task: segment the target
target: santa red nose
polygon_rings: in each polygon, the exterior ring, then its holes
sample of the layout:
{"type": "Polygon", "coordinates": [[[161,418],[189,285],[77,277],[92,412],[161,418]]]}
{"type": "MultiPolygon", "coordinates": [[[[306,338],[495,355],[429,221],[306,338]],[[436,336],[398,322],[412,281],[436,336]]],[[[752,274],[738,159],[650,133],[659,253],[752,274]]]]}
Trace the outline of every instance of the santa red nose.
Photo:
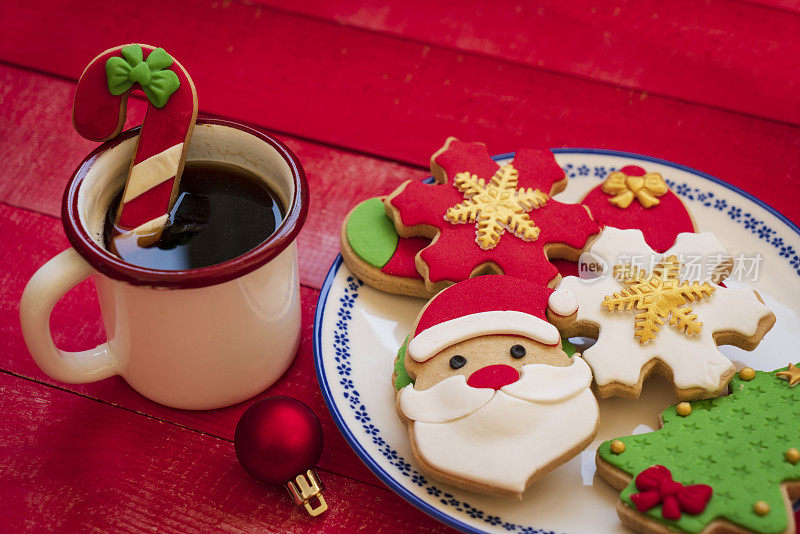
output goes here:
{"type": "Polygon", "coordinates": [[[497,364],[484,367],[472,373],[467,380],[467,384],[472,387],[479,388],[491,388],[497,390],[509,384],[516,382],[520,377],[519,373],[514,367],[503,364],[497,364]]]}

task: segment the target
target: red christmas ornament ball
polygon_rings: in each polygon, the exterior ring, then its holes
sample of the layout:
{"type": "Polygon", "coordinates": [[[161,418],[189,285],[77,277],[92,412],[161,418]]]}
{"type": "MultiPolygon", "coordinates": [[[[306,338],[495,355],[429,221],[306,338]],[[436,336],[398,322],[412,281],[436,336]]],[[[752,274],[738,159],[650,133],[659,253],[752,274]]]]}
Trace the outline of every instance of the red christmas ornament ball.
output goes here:
{"type": "Polygon", "coordinates": [[[236,454],[240,463],[249,474],[260,481],[270,484],[283,484],[316,465],[322,450],[322,429],[318,419],[311,409],[299,400],[283,396],[275,396],[266,398],[254,404],[245,411],[236,427],[234,441],[236,454]]]}

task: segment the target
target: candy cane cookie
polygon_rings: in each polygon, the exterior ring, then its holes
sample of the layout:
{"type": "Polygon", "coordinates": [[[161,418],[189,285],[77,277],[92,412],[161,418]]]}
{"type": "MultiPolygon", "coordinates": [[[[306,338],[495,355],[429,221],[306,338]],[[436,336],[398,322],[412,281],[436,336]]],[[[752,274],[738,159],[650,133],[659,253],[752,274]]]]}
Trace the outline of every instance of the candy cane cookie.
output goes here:
{"type": "Polygon", "coordinates": [[[198,105],[195,87],[186,69],[163,49],[141,44],[128,44],[106,50],[89,63],[78,81],[73,110],[73,124],[79,135],[91,140],[104,141],[117,137],[125,123],[127,97],[136,89],[143,91],[149,103],[137,142],[135,153],[115,219],[115,226],[120,233],[132,232],[144,238],[139,240],[139,245],[152,244],[157,240],[168,220],[168,215],[177,195],[180,177],[185,163],[186,151],[195,123],[198,105]]]}

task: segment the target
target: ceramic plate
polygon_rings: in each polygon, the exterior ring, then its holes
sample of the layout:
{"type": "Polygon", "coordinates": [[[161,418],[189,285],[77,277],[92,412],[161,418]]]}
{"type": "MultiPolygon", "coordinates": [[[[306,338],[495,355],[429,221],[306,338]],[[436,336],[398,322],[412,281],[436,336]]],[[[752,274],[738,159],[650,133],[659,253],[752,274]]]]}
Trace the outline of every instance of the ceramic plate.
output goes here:
{"type": "MultiPolygon", "coordinates": [[[[332,416],[354,451],[383,482],[416,507],[449,525],[467,532],[609,532],[624,532],[614,509],[619,493],[594,475],[596,447],[606,439],[656,429],[658,413],[674,401],[671,387],[660,378],[649,379],[639,400],[600,400],[600,426],[596,441],[579,455],[530,486],[522,501],[467,492],[435,481],[418,468],[411,453],[407,431],[395,412],[395,394],[391,380],[395,355],[425,300],[387,294],[362,284],[337,257],[329,272],[318,301],[314,329],[314,351],[318,380],[332,416]]],[[[778,319],[775,326],[753,353],[731,347],[722,347],[723,352],[738,365],[768,371],[798,359],[793,349],[800,345],[800,229],[761,201],[711,176],[674,163],[629,153],[584,149],[556,149],[556,158],[570,178],[568,188],[554,198],[574,203],[612,171],[631,164],[661,173],[688,207],[701,231],[713,231],[749,272],[744,272],[744,283],[757,290],[778,319]]],[[[513,153],[494,157],[501,164],[513,159],[513,153]]]]}

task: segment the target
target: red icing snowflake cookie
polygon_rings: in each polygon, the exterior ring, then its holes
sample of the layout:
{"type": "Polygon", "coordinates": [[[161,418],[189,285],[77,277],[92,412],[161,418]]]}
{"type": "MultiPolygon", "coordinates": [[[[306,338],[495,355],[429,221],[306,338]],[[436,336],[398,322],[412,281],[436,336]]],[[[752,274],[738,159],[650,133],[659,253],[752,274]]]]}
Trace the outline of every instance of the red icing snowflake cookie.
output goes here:
{"type": "Polygon", "coordinates": [[[401,237],[426,237],[434,241],[416,256],[416,265],[430,291],[436,292],[458,281],[485,274],[504,274],[544,285],[555,286],[560,278],[557,268],[550,263],[550,259],[563,258],[575,261],[599,228],[582,205],[557,202],[549,197],[565,189],[567,178],[549,150],[520,149],[512,162],[501,166],[491,159],[484,144],[463,142],[450,137],[442,148],[432,156],[431,167],[436,183],[432,185],[411,181],[404,183],[383,202],[401,237]]]}
{"type": "Polygon", "coordinates": [[[672,246],[678,234],[696,231],[696,227],[686,207],[676,194],[670,190],[661,174],[647,171],[639,166],[626,166],[619,170],[611,172],[604,182],[588,192],[580,203],[589,208],[593,218],[602,226],[607,226],[623,229],[637,229],[643,232],[646,243],[657,252],[663,252],[672,246]]]}

